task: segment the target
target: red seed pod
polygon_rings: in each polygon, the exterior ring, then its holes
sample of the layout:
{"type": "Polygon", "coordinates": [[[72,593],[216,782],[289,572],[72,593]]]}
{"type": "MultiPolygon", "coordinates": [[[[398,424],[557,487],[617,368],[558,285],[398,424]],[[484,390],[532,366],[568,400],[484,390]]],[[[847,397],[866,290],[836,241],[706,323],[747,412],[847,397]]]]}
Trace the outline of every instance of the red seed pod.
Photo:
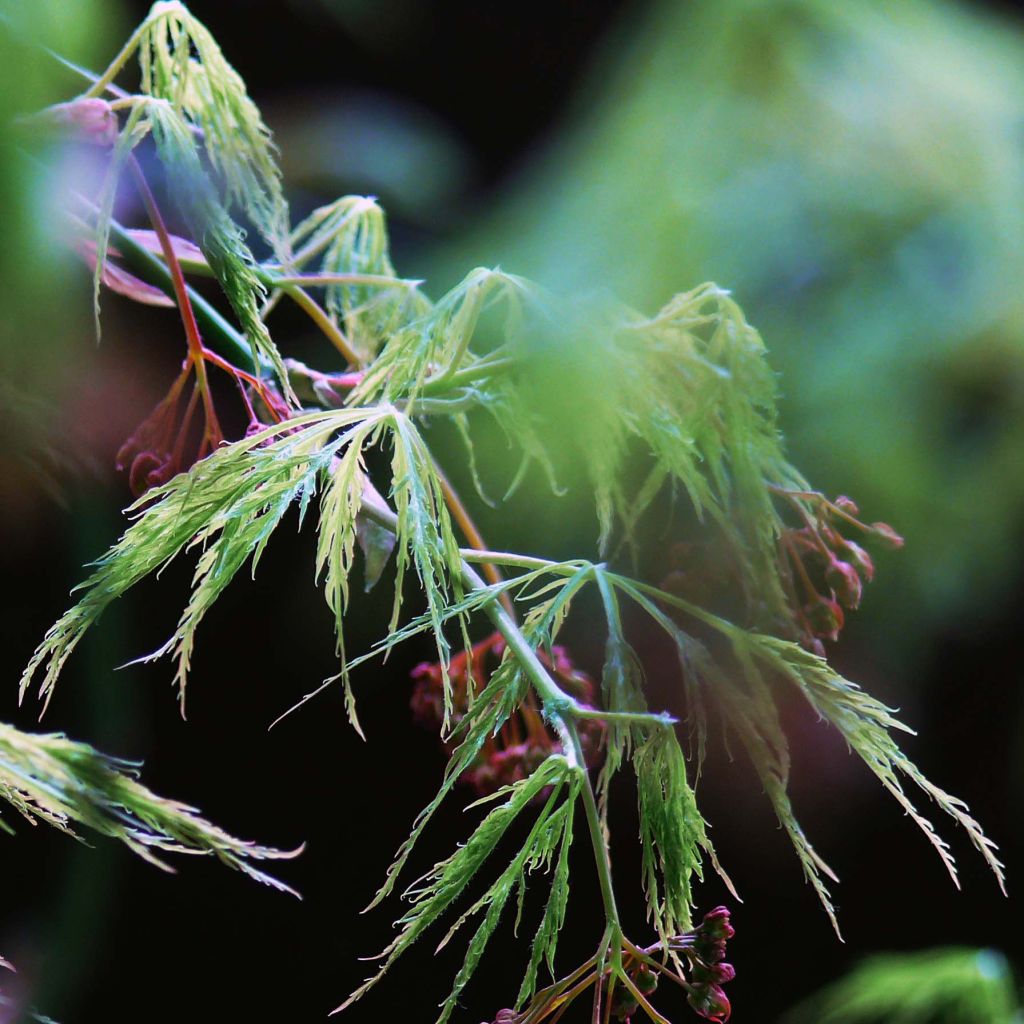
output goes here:
{"type": "Polygon", "coordinates": [[[161,458],[155,453],[148,451],[143,451],[136,455],[132,461],[129,474],[129,485],[134,497],[141,497],[150,487],[149,477],[154,472],[158,471],[163,464],[161,458]]]}
{"type": "Polygon", "coordinates": [[[115,457],[115,467],[118,471],[122,471],[126,469],[140,452],[139,444],[133,434],[122,445],[119,449],[115,457]]]}

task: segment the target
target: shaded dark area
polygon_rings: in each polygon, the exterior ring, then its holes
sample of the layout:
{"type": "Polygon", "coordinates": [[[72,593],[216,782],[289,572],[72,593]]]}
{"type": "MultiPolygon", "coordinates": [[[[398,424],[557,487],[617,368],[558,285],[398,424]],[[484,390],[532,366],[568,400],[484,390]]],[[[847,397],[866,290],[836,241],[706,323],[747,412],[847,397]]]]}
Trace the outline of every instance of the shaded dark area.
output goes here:
{"type": "MultiPolygon", "coordinates": [[[[284,846],[307,843],[303,856],[281,866],[281,875],[305,895],[298,903],[196,858],[167,877],[113,844],[78,849],[55,833],[18,824],[18,837],[2,842],[6,955],[38,989],[40,1008],[60,1021],[321,1020],[374,966],[357,961],[387,945],[399,902],[360,916],[416,815],[435,792],[445,763],[437,739],[414,725],[407,710],[412,666],[433,655],[428,641],[410,645],[356,677],[365,744],[347,727],[341,692],[333,689],[268,733],[269,722],[335,670],[331,616],[312,580],[314,537],[309,530],[275,537],[253,582],[233,586],[203,623],[184,723],[179,716],[166,663],[113,669],[159,646],[175,623],[192,567],[183,560],[112,610],[71,661],[44,724],[145,763],[147,785],[188,801],[237,834],[284,846]]],[[[457,143],[452,186],[435,205],[391,212],[394,263],[409,275],[427,271],[433,244],[455,238],[469,216],[555,132],[597,47],[607,46],[646,6],[615,0],[499,5],[454,3],[439,13],[410,0],[375,11],[375,5],[297,2],[195,2],[191,6],[217,37],[284,141],[313,111],[294,97],[359,95],[408,102],[457,143]]],[[[923,838],[836,737],[796,703],[789,711],[794,753],[793,800],[803,826],[843,880],[834,892],[846,943],[837,942],[741,753],[732,764],[719,742],[699,787],[715,843],[745,902],[734,907],[736,980],[728,987],[736,1021],[771,1020],[869,951],[957,944],[996,947],[1024,966],[1014,915],[963,838],[942,825],[962,865],[963,892],[957,894],[923,838]]],[[[80,406],[66,411],[65,433],[79,469],[64,483],[65,505],[54,503],[28,479],[4,489],[19,499],[0,521],[0,575],[5,585],[3,666],[9,689],[89,560],[99,555],[123,528],[116,511],[130,501],[126,481],[112,471],[114,452],[173,374],[179,340],[170,316],[106,300],[103,348],[97,351],[90,336],[88,284],[83,270],[79,289],[64,297],[80,330],[72,370],[80,406]]],[[[1019,565],[998,604],[933,625],[924,656],[893,686],[887,652],[901,628],[898,617],[851,625],[836,656],[841,671],[901,711],[921,734],[906,745],[926,775],[962,797],[1000,845],[1014,892],[1023,863],[1019,817],[1024,741],[1019,644],[1024,573],[1019,565]]],[[[435,958],[430,938],[342,1020],[431,1021],[465,948],[459,941],[435,958]]],[[[514,997],[545,887],[538,884],[517,940],[508,922],[489,951],[469,992],[464,1021],[488,1020],[514,997]]],[[[593,521],[537,522],[525,496],[480,518],[494,547],[521,545],[545,555],[594,555],[593,521]]],[[[999,381],[956,379],[939,400],[956,408],[959,427],[944,443],[967,450],[1015,393],[999,381]]],[[[587,844],[577,842],[574,896],[559,956],[567,971],[592,952],[602,924],[587,844]]],[[[614,806],[616,874],[624,894],[639,871],[632,793],[621,783],[614,806]]],[[[446,855],[468,827],[458,798],[440,810],[415,859],[421,871],[446,855]]],[[[391,596],[382,588],[356,602],[347,633],[360,648],[384,634],[391,596]]],[[[671,706],[675,655],[641,632],[637,638],[655,691],[671,706]]],[[[604,640],[582,616],[564,634],[577,661],[597,674],[604,640]]],[[[293,196],[299,212],[334,197],[312,171],[293,196]]],[[[698,895],[703,910],[730,899],[710,871],[698,895]]],[[[647,934],[638,885],[636,905],[621,907],[628,932],[647,934]]],[[[357,169],[328,183],[337,192],[364,189],[357,169]]],[[[5,714],[23,728],[35,727],[32,701],[15,714],[8,699],[5,714]]],[[[672,1020],[694,1019],[681,1000],[662,1005],[672,1020]]],[[[126,4],[126,24],[141,18],[149,4],[126,4]]],[[[900,557],[889,555],[879,571],[899,575],[900,557]]],[[[796,449],[793,459],[813,481],[817,474],[796,449]]]]}

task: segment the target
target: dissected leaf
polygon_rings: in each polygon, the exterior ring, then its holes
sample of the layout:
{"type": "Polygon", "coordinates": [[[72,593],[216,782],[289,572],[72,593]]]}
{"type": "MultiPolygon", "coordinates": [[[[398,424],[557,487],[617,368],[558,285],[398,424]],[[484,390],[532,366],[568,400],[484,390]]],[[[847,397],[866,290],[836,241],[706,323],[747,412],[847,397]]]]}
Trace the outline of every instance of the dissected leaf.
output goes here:
{"type": "Polygon", "coordinates": [[[29,734],[0,723],[0,797],[30,821],[41,820],[75,837],[75,826],[82,825],[94,832],[119,840],[139,856],[166,870],[172,870],[164,859],[164,854],[197,853],[208,855],[262,883],[298,895],[286,885],[254,867],[251,861],[286,858],[296,855],[237,839],[203,818],[189,806],[157,796],[137,781],[139,765],[105,755],[84,744],[70,740],[60,734],[29,734]]]}

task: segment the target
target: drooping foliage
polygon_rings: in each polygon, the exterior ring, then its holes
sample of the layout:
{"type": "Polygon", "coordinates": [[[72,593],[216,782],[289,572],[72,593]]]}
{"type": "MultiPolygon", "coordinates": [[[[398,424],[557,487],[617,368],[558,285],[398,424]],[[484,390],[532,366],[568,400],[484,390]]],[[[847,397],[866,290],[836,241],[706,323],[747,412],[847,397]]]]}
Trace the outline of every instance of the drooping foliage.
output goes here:
{"type": "MultiPolygon", "coordinates": [[[[149,862],[168,871],[173,870],[163,857],[176,853],[206,854],[264,884],[292,893],[288,886],[254,867],[250,862],[296,855],[234,838],[185,804],[159,797],[137,781],[139,765],[100,753],[87,744],[70,740],[60,734],[30,734],[0,723],[0,798],[31,823],[43,821],[76,838],[78,826],[119,841],[149,862]]],[[[9,821],[0,817],[0,829],[10,833],[14,831],[9,821]]]]}
{"type": "Polygon", "coordinates": [[[362,996],[406,949],[454,908],[494,855],[513,822],[531,816],[529,834],[482,894],[454,922],[441,945],[472,917],[480,919],[439,1019],[450,1017],[514,893],[519,924],[527,875],[546,870],[552,881],[517,999],[532,1024],[560,1011],[572,989],[537,987],[542,963],[553,973],[558,937],[567,913],[574,819],[585,816],[608,924],[594,957],[581,969],[607,1007],[639,1007],[659,1021],[648,1000],[655,962],[684,982],[693,1009],[712,1021],[726,1019],[724,942],[733,932],[721,907],[695,927],[693,911],[705,861],[721,872],[695,792],[716,716],[745,751],[829,916],[836,920],[823,877],[833,877],[796,822],[787,793],[790,755],[777,704],[792,689],[831,725],[923,829],[956,879],[951,853],[901,787],[909,779],[962,827],[1002,883],[996,851],[962,803],[924,778],[892,738],[903,727],[890,711],[831,669],[825,652],[875,571],[870,554],[849,535],[894,547],[900,538],[885,524],[864,524],[850,498],[825,499],[787,461],[778,431],[775,382],[760,338],[729,293],[710,283],[679,295],[651,318],[614,302],[559,297],[505,271],[477,269],[436,302],[391,266],[382,211],[373,200],[350,196],[320,209],[291,231],[267,129],[207,32],[180,3],[159,3],[85,99],[95,102],[136,50],[142,65],[141,91],[118,102],[124,116],[101,201],[83,198],[100,280],[108,247],[179,304],[197,380],[181,421],[183,438],[198,401],[213,420],[207,368],[231,374],[249,416],[249,430],[167,479],[146,478],[126,532],[93,566],[76,603],[47,633],[22,675],[23,697],[35,679],[47,704],[68,656],[109,604],[176,557],[197,551],[190,597],[167,643],[145,661],[169,653],[182,701],[199,625],[245,564],[253,569],[289,510],[317,522],[316,574],[335,622],[339,672],[299,703],[338,681],[357,730],[352,671],[415,635],[429,633],[436,643],[442,727],[450,757],[438,794],[418,817],[373,903],[389,897],[439,805],[480,757],[499,755],[515,774],[464,844],[415,883],[381,970],[343,1005],[362,996]],[[452,421],[471,447],[479,412],[495,417],[523,458],[512,486],[532,462],[552,473],[566,450],[581,459],[594,492],[599,552],[613,559],[642,543],[641,521],[659,513],[667,494],[695,527],[679,570],[654,584],[584,558],[560,562],[488,549],[428,442],[431,420],[452,421]],[[183,259],[150,210],[161,245],[144,252],[111,216],[120,171],[151,136],[170,191],[205,259],[183,259]],[[629,765],[636,780],[642,888],[656,943],[641,950],[622,935],[610,865],[608,791],[613,776],[629,765]],[[589,588],[603,609],[607,637],[599,708],[558,683],[556,640],[578,597],[589,588]],[[679,695],[693,742],[689,760],[672,717],[649,707],[642,660],[630,642],[626,605],[663,629],[677,651],[679,695]],[[284,298],[297,301],[348,365],[318,370],[282,358],[264,320],[284,298]],[[358,561],[370,587],[393,562],[393,610],[379,643],[352,659],[342,633],[358,561]],[[503,644],[495,668],[456,693],[447,669],[456,637],[471,653],[471,634],[485,618],[503,644]],[[214,273],[242,332],[182,284],[185,272],[214,273]],[[494,737],[522,719],[552,740],[546,745],[492,751],[494,737]],[[235,214],[255,225],[274,255],[258,263],[235,214]],[[595,785],[583,739],[596,737],[604,763],[595,785]],[[248,350],[249,369],[229,362],[248,350]],[[204,337],[192,337],[201,312],[204,337]]]}

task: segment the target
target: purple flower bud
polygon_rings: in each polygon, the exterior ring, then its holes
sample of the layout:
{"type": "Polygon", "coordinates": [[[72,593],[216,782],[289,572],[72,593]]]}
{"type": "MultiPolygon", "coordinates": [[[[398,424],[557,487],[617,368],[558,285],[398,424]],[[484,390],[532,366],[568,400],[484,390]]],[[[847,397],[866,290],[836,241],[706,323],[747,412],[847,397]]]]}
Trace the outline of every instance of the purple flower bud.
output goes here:
{"type": "Polygon", "coordinates": [[[732,981],[735,977],[735,968],[730,964],[726,962],[721,962],[716,964],[710,969],[710,973],[712,981],[717,984],[723,984],[732,981]]]}
{"type": "Polygon", "coordinates": [[[731,1012],[731,1005],[721,988],[716,985],[701,986],[693,986],[687,997],[688,1003],[698,1014],[706,1019],[722,1024],[729,1019],[731,1012]]]}
{"type": "Polygon", "coordinates": [[[716,939],[730,939],[736,934],[730,923],[730,910],[724,906],[719,906],[706,913],[699,930],[708,937],[716,939]]]}

